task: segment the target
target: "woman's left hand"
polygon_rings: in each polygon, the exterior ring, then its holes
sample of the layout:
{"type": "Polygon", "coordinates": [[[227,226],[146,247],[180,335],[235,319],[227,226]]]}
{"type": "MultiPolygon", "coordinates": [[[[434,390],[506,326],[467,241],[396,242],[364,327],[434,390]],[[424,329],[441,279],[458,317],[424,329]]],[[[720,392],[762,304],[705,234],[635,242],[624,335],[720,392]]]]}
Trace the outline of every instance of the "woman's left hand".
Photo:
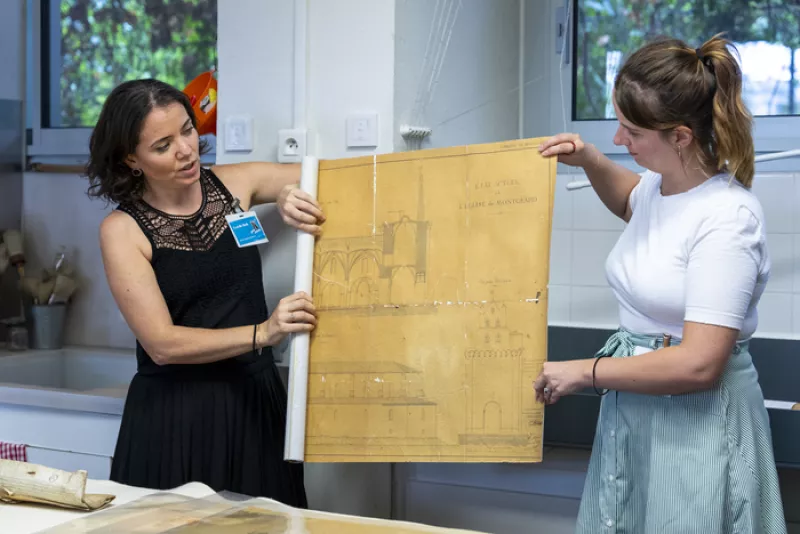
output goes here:
{"type": "Polygon", "coordinates": [[[317,201],[308,194],[297,187],[297,185],[287,185],[281,191],[277,200],[277,205],[283,221],[288,225],[314,235],[319,235],[321,231],[320,225],[325,221],[325,217],[317,201]]]}
{"type": "Polygon", "coordinates": [[[562,397],[573,393],[578,390],[591,385],[591,377],[593,360],[584,359],[558,362],[545,362],[541,372],[533,386],[536,393],[536,401],[548,404],[554,404],[562,397]]]}

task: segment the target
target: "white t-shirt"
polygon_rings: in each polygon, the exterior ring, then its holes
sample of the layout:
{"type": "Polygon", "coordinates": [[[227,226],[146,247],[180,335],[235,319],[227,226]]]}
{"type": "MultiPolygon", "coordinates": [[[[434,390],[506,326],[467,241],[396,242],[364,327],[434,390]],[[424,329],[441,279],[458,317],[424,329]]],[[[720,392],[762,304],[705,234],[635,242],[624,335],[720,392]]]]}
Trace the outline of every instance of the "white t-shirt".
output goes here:
{"type": "Polygon", "coordinates": [[[756,306],[768,281],[770,266],[762,206],[753,193],[725,174],[715,176],[687,192],[665,196],[661,195],[661,175],[646,171],[629,197],[633,216],[606,261],[607,279],[619,303],[620,323],[623,328],[639,334],[668,334],[681,339],[684,320],[740,329],[739,340],[749,339],[755,331],[758,322],[756,306]]]}

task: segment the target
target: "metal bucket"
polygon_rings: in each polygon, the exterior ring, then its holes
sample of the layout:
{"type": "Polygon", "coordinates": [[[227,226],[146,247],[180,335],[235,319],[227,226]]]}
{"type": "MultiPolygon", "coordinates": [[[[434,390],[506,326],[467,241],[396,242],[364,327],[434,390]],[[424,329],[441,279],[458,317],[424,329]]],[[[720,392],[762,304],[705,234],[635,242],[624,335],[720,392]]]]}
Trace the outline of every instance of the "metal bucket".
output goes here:
{"type": "Polygon", "coordinates": [[[63,347],[64,330],[66,311],[66,304],[43,305],[32,305],[30,309],[30,324],[29,328],[30,344],[32,349],[59,349],[63,347]]]}

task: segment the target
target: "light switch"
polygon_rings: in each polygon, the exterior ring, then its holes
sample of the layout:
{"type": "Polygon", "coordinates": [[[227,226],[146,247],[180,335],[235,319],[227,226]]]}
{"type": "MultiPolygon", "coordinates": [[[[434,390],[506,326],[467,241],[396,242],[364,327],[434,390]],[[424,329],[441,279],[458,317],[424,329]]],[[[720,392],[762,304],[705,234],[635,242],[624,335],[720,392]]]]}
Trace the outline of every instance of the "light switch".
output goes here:
{"type": "Polygon", "coordinates": [[[358,147],[378,147],[378,113],[364,113],[362,114],[353,114],[348,117],[346,123],[346,139],[347,147],[351,148],[358,147]]]}
{"type": "Polygon", "coordinates": [[[252,151],[254,146],[253,135],[253,118],[249,116],[236,116],[227,118],[225,126],[225,151],[252,151]]]}

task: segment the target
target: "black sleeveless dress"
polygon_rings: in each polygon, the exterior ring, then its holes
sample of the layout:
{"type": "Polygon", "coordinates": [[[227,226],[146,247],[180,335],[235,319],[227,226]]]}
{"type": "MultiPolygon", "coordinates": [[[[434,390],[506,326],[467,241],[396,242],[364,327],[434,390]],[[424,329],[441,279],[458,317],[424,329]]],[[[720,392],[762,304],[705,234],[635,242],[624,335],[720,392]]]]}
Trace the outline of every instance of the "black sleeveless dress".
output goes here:
{"type": "MultiPolygon", "coordinates": [[[[307,508],[302,465],[283,461],[287,395],[269,348],[208,364],[157,366],[137,340],[138,371],[130,384],[111,470],[111,480],[130,485],[164,490],[195,481],[204,483],[216,491],[230,491],[254,497],[268,497],[294,507],[307,508]]],[[[263,290],[261,258],[256,247],[238,248],[224,216],[234,211],[234,198],[212,171],[201,169],[203,203],[197,213],[186,217],[162,213],[141,200],[117,206],[135,219],[152,244],[152,266],[175,325],[213,329],[255,325],[269,318],[263,290]]]]}

